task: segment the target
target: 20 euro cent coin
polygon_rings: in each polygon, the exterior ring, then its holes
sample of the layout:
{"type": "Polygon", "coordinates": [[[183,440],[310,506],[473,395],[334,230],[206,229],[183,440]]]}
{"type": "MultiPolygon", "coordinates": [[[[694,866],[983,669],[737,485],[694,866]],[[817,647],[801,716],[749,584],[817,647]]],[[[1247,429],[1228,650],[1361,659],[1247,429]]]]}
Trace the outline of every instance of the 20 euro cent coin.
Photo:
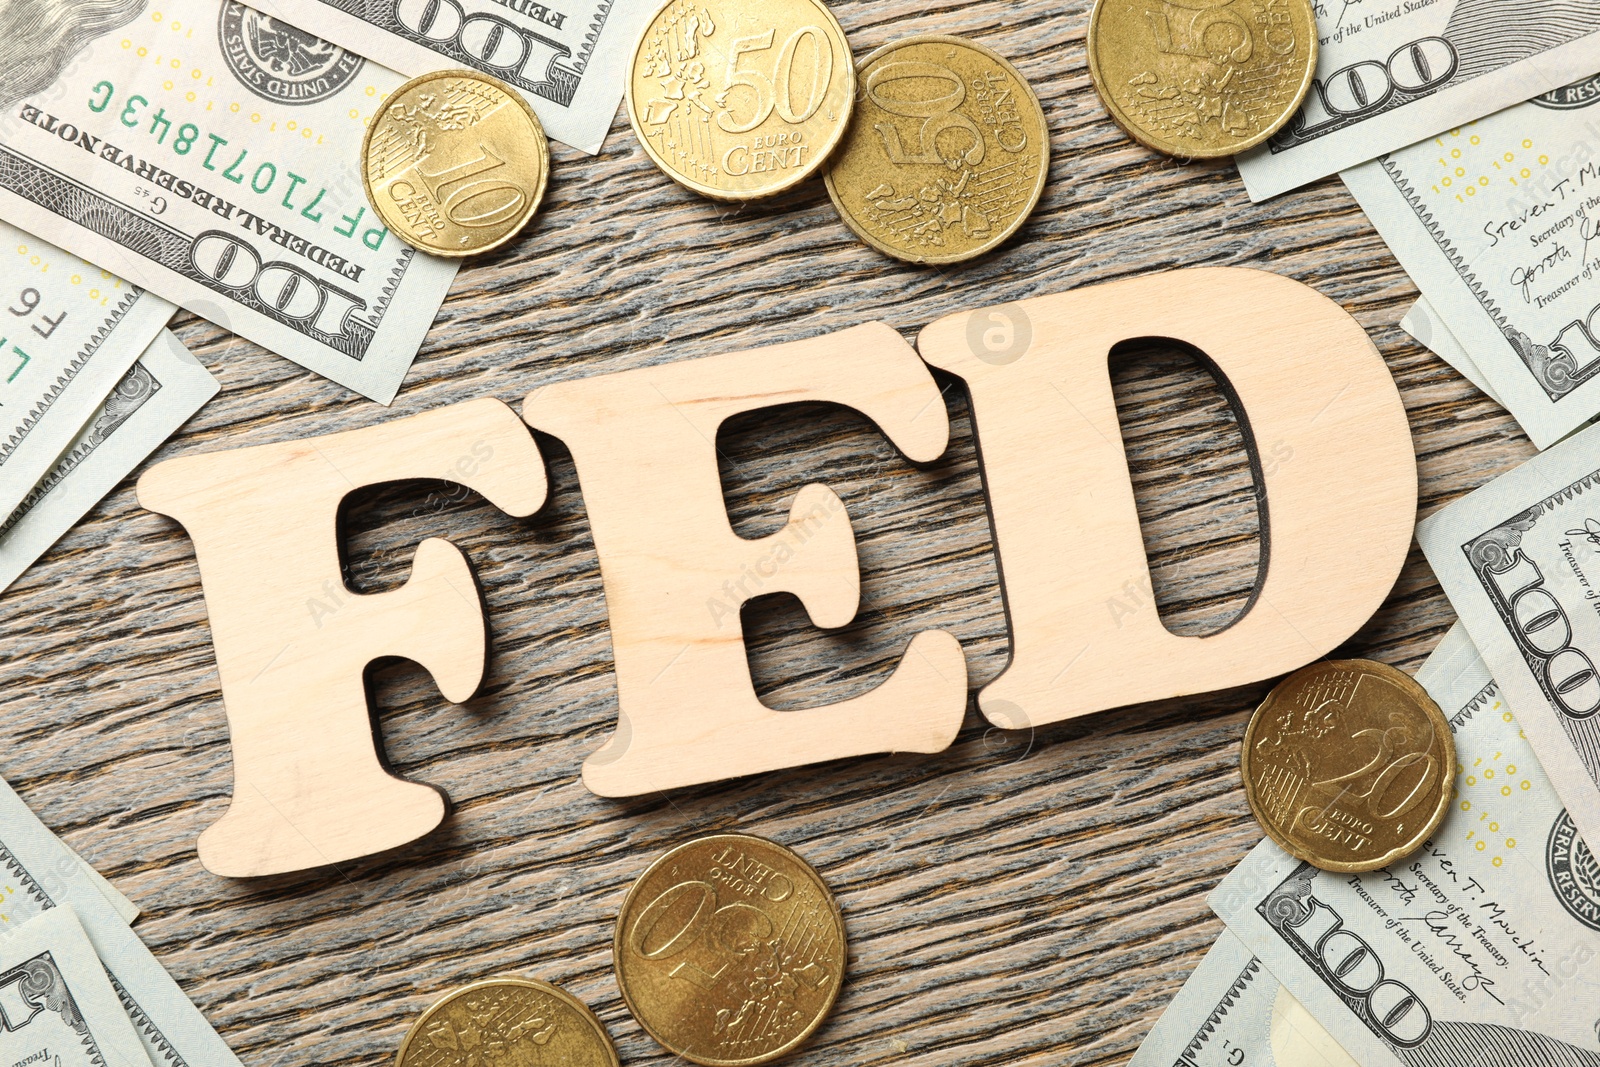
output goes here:
{"type": "Polygon", "coordinates": [[[1293,673],[1276,686],[1250,719],[1241,750],[1241,766],[1248,803],[1265,832],[1291,855],[1325,870],[1350,873],[1377,870],[1415,851],[1436,828],[1448,807],[1456,765],[1451,729],[1437,704],[1414,679],[1393,667],[1367,660],[1320,661],[1293,673]]]}

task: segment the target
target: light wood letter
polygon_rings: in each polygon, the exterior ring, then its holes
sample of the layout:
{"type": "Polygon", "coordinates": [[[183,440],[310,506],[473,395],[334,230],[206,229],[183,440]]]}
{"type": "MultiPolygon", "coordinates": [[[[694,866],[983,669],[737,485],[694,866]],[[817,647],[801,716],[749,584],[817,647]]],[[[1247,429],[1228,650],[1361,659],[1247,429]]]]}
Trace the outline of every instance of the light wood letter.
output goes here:
{"type": "Polygon", "coordinates": [[[501,401],[484,398],[369,427],[295,441],[181,457],[157,465],[138,481],[139,502],[182,523],[195,543],[233,746],[234,789],[231,807],[198,841],[205,867],[219,875],[245,877],[294,871],[364,856],[404,844],[431,831],[445,817],[446,800],[434,787],[394,778],[382,764],[363,677],[366,666],[379,657],[400,656],[425,666],[451,702],[468,700],[482,681],[486,652],[486,625],[476,585],[464,555],[446,540],[431,538],[420,543],[406,584],[373,596],[353,594],[344,583],[336,527],[341,500],[360,487],[405,479],[440,478],[464,484],[514,516],[532,515],[546,498],[545,471],[536,444],[513,411],[501,401]]]}
{"type": "Polygon", "coordinates": [[[619,730],[584,764],[584,782],[598,795],[625,796],[844,757],[891,751],[937,752],[954,740],[967,700],[965,661],[956,638],[938,629],[917,634],[890,679],[869,693],[824,707],[780,712],[765,707],[754,692],[740,620],[740,604],[756,595],[788,590],[800,598],[817,627],[834,628],[848,624],[858,609],[860,578],[854,538],[843,503],[829,487],[813,483],[799,490],[783,529],[752,540],[735,535],[725,508],[715,449],[718,428],[730,416],[769,406],[807,401],[833,401],[867,414],[912,461],[931,462],[945,450],[949,419],[936,384],[913,350],[889,326],[873,323],[798,342],[560,383],[533,392],[523,407],[526,422],[563,440],[574,455],[600,562],[610,622],[620,705],[619,730]]]}
{"type": "Polygon", "coordinates": [[[1355,632],[1382,603],[1404,562],[1415,519],[1418,480],[1406,417],[1395,383],[1362,328],[1341,308],[1300,283],[1264,272],[1234,268],[1197,268],[1163,273],[946,316],[923,329],[917,344],[927,362],[963,377],[970,391],[1012,636],[1012,662],[980,695],[981,710],[997,725],[1012,727],[1050,722],[1124,705],[1232,687],[1279,675],[1321,657],[1355,632]],[[1231,626],[1205,637],[1178,637],[1167,631],[1153,610],[1117,618],[1110,610],[1128,581],[1149,589],[1149,573],[1111,385],[1108,357],[1114,344],[1135,338],[1168,338],[1193,345],[1210,358],[1231,392],[1253,463],[1261,504],[1263,569],[1252,602],[1231,626]]]}

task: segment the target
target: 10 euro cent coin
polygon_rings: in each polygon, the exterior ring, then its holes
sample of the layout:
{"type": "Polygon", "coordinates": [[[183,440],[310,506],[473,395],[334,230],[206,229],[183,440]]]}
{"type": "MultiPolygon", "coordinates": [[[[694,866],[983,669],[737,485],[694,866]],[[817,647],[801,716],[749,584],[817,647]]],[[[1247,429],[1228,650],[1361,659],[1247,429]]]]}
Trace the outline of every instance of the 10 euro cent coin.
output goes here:
{"type": "Polygon", "coordinates": [[[403,84],[392,93],[368,127],[362,147],[362,175],[369,202],[387,226],[409,245],[438,256],[459,257],[488,251],[511,241],[533,216],[544,195],[550,168],[546,136],[534,112],[516,91],[489,76],[468,69],[428,73],[403,84]]]}
{"type": "Polygon", "coordinates": [[[1153,3],[1148,0],[1098,0],[1090,16],[1087,47],[1091,77],[1111,116],[1132,138],[1160,152],[1184,158],[1213,158],[1240,153],[1265,141],[1294,116],[1313,81],[1318,55],[1317,23],[1311,0],[1215,0],[1153,3]]]}
{"type": "Polygon", "coordinates": [[[512,977],[495,977],[458,988],[427,1009],[404,1038],[396,1063],[401,1067],[619,1067],[619,1059],[602,1024],[582,1003],[552,984],[512,977]]]}
{"type": "Polygon", "coordinates": [[[1274,688],[1248,723],[1240,756],[1247,801],[1265,832],[1291,855],[1327,871],[1354,873],[1379,869],[1414,852],[1437,827],[1449,804],[1456,763],[1452,733],[1438,705],[1414,679],[1393,667],[1367,660],[1321,661],[1291,674],[1274,688]]]}
{"type": "Polygon", "coordinates": [[[614,939],[614,967],[625,1002],[642,1027],[665,1048],[689,1061],[709,1067],[739,1067],[770,1062],[797,1048],[822,1023],[839,993],[846,957],[846,939],[842,916],[828,888],[808,864],[786,848],[757,837],[725,833],[691,841],[663,855],[633,884],[621,908],[614,939]]]}
{"type": "Polygon", "coordinates": [[[944,264],[970,259],[993,249],[1017,231],[1035,206],[1046,182],[1049,160],[1049,134],[1041,106],[1023,76],[1007,60],[981,44],[954,36],[922,35],[895,42],[868,55],[857,72],[863,89],[851,129],[825,176],[829,194],[843,221],[868,245],[888,255],[918,264],[944,264]]]}
{"type": "Polygon", "coordinates": [[[748,200],[779,193],[818,171],[843,135],[850,119],[855,91],[855,71],[843,30],[822,0],[670,0],[649,22],[635,49],[624,92],[629,118],[648,156],[671,178],[701,195],[724,200],[748,200]]]}

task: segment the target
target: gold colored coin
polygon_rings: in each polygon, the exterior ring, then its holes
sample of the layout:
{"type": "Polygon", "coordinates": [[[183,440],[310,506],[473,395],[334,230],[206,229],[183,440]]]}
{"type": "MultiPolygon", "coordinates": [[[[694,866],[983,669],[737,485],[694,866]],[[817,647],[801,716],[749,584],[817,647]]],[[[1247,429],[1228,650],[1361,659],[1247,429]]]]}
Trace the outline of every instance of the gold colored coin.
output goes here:
{"type": "Polygon", "coordinates": [[[1289,853],[1324,870],[1352,873],[1379,869],[1414,852],[1437,827],[1448,806],[1455,767],[1453,736],[1443,713],[1419,683],[1399,670],[1367,659],[1317,662],[1290,675],[1275,687],[1254,714],[1246,730],[1240,757],[1247,801],[1266,833],[1289,853]]]}
{"type": "Polygon", "coordinates": [[[1296,113],[1313,79],[1319,50],[1312,0],[1098,0],[1090,16],[1087,47],[1091,77],[1110,114],[1131,137],[1156,151],[1183,158],[1213,158],[1238,154],[1265,141],[1296,113]]]}
{"type": "Polygon", "coordinates": [[[697,839],[673,849],[651,865],[630,889],[620,911],[614,941],[614,966],[625,1003],[646,1031],[665,1048],[698,1065],[730,1067],[768,1063],[795,1049],[822,1023],[838,995],[846,957],[846,937],[842,917],[830,891],[811,867],[788,849],[755,836],[724,834],[697,839]]]}
{"type": "Polygon", "coordinates": [[[619,1059],[602,1024],[586,1006],[562,990],[545,982],[498,976],[457,989],[427,1009],[404,1037],[396,1062],[401,1067],[619,1067],[619,1059]]]}
{"type": "Polygon", "coordinates": [[[865,243],[885,254],[914,263],[939,264],[968,260],[992,249],[1012,235],[1030,214],[1043,190],[1049,163],[1049,134],[1041,106],[1026,81],[1008,61],[980,44],[953,36],[923,34],[874,51],[857,70],[863,91],[849,135],[825,175],[828,191],[843,220],[865,243]]]}
{"type": "Polygon", "coordinates": [[[515,90],[484,74],[466,69],[424,74],[396,88],[369,125],[362,145],[362,174],[368,200],[385,225],[409,245],[438,256],[461,257],[494,249],[510,241],[532,218],[544,195],[549,171],[549,150],[544,131],[534,112],[515,90]]]}
{"type": "Polygon", "coordinates": [[[848,126],[855,92],[855,74],[845,33],[822,0],[671,0],[651,19],[635,49],[625,92],[629,118],[648,155],[667,175],[693,191],[722,200],[748,200],[772,195],[799,183],[822,166],[848,126]]]}

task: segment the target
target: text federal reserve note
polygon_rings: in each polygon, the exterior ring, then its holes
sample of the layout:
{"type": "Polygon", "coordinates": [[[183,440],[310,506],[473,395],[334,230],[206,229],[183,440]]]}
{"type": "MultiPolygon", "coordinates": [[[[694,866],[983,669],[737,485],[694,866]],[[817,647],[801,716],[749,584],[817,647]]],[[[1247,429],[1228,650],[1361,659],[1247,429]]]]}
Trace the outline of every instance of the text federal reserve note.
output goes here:
{"type": "Polygon", "coordinates": [[[365,204],[357,149],[367,121],[401,76],[232,0],[109,0],[91,5],[62,0],[12,0],[4,6],[12,37],[0,37],[0,211],[6,218],[316,372],[385,404],[393,398],[454,276],[456,264],[421,255],[388,232],[365,204]]]}
{"type": "Polygon", "coordinates": [[[1231,932],[1224,930],[1148,1035],[1127,1067],[1360,1067],[1231,932]]]}
{"type": "Polygon", "coordinates": [[[65,450],[49,473],[36,485],[10,517],[0,523],[0,591],[8,586],[219,390],[217,382],[170,332],[163,331],[122,379],[65,450]]]}
{"type": "Polygon", "coordinates": [[[1600,865],[1582,841],[1520,731],[1524,723],[1502,697],[1460,625],[1452,629],[1416,676],[1445,710],[1455,733],[1457,756],[1454,808],[1420,853],[1380,871],[1350,876],[1317,871],[1265,841],[1211,894],[1211,907],[1332,1036],[1364,1067],[1526,1067],[1600,1067],[1600,865]]]}
{"type": "Polygon", "coordinates": [[[474,68],[512,86],[528,101],[551,137],[591,154],[597,153],[618,109],[634,45],[648,19],[661,5],[655,0],[249,0],[253,7],[315,30],[338,44],[412,77],[449,68],[474,68]]]}
{"type": "Polygon", "coordinates": [[[1543,449],[1600,413],[1600,79],[1597,75],[1344,172],[1342,177],[1396,256],[1534,442],[1543,449]]]}
{"type": "Polygon", "coordinates": [[[171,316],[174,306],[72,255],[0,221],[0,514],[9,515],[45,473],[171,316]]]}
{"type": "Polygon", "coordinates": [[[0,890],[5,894],[0,916],[0,944],[25,922],[64,904],[71,906],[115,985],[124,1011],[131,1019],[152,1067],[242,1067],[240,1062],[86,874],[79,860],[40,822],[4,781],[0,781],[0,890]]]}
{"type": "MultiPolygon", "coordinates": [[[[1241,175],[1253,201],[1265,199],[1591,75],[1600,69],[1600,4],[1588,0],[1316,0],[1320,48],[1316,77],[1298,114],[1267,143],[1238,158],[1241,175]]],[[[1259,0],[1258,7],[1268,11],[1275,6],[1270,0],[1259,0]]]]}
{"type": "Polygon", "coordinates": [[[1600,677],[1594,665],[1600,661],[1600,473],[1600,427],[1590,427],[1427,518],[1418,526],[1417,539],[1448,597],[1516,713],[1535,751],[1584,838],[1600,843],[1600,677]]]}
{"type": "Polygon", "coordinates": [[[0,1063],[44,1067],[149,1067],[150,1061],[72,907],[64,905],[37,916],[10,932],[0,943],[0,1063]]]}

